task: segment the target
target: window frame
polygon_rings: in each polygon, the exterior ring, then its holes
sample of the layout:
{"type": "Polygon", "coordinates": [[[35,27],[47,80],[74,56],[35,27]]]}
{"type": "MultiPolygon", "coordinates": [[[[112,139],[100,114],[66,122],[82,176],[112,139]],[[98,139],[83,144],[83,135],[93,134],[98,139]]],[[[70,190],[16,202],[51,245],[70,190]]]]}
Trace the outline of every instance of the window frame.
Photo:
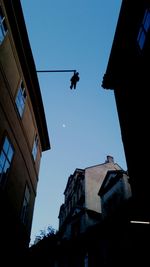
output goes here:
{"type": "Polygon", "coordinates": [[[2,44],[3,40],[4,40],[6,35],[8,31],[7,25],[6,22],[6,18],[3,12],[1,5],[0,6],[0,46],[2,44]]]}
{"type": "Polygon", "coordinates": [[[36,133],[34,140],[32,151],[32,155],[35,162],[36,160],[38,150],[39,140],[38,136],[36,133]]]}
{"type": "Polygon", "coordinates": [[[26,225],[28,220],[28,216],[30,201],[30,197],[31,195],[29,185],[26,183],[24,191],[23,199],[21,209],[21,214],[20,216],[22,223],[26,225]]]}
{"type": "Polygon", "coordinates": [[[137,38],[138,45],[141,51],[142,50],[143,50],[146,40],[146,38],[148,34],[150,27],[150,9],[148,8],[147,8],[144,13],[144,16],[139,30],[137,38]]]}
{"type": "Polygon", "coordinates": [[[10,168],[12,164],[12,162],[14,155],[15,151],[13,146],[10,140],[6,134],[3,139],[2,146],[1,144],[0,151],[0,182],[0,186],[2,186],[3,187],[6,183],[10,168]]]}
{"type": "Polygon", "coordinates": [[[19,86],[18,89],[15,101],[18,112],[21,118],[23,117],[23,115],[25,108],[26,100],[27,98],[26,89],[24,85],[23,81],[21,81],[19,86]]]}

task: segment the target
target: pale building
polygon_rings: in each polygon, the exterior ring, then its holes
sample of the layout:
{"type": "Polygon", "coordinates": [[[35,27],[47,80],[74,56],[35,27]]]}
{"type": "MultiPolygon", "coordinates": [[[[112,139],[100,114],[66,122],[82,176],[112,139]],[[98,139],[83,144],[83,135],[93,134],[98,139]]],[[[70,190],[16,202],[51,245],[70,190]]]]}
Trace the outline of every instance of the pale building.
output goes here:
{"type": "Polygon", "coordinates": [[[94,225],[100,222],[101,218],[101,206],[99,197],[98,193],[101,185],[102,184],[108,170],[121,170],[121,167],[116,163],[114,161],[113,157],[107,155],[107,159],[104,163],[82,169],[76,169],[73,174],[69,177],[64,193],[65,197],[64,204],[60,207],[59,220],[59,229],[62,233],[63,237],[68,239],[71,237],[76,236],[86,231],[89,227],[94,225]]]}

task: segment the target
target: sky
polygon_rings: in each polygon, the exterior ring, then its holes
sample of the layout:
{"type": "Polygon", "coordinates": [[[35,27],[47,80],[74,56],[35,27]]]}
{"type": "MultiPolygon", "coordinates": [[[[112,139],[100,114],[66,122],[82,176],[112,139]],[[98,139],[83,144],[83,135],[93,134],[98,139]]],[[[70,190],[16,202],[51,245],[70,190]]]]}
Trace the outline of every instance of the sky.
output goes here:
{"type": "Polygon", "coordinates": [[[58,218],[60,205],[64,202],[64,191],[69,176],[74,173],[76,168],[84,169],[88,167],[104,163],[108,154],[113,156],[115,161],[125,170],[127,169],[115,100],[113,90],[106,90],[101,87],[103,76],[106,70],[121,5],[121,0],[62,0],[35,0],[29,1],[25,0],[21,0],[26,25],[30,43],[37,71],[38,70],[78,70],[80,79],[75,90],[70,90],[70,79],[73,73],[65,72],[37,73],[45,112],[49,136],[51,145],[51,149],[42,153],[38,185],[33,218],[31,236],[31,244],[42,229],[46,230],[48,226],[52,226],[56,230],[58,230],[58,218]]]}

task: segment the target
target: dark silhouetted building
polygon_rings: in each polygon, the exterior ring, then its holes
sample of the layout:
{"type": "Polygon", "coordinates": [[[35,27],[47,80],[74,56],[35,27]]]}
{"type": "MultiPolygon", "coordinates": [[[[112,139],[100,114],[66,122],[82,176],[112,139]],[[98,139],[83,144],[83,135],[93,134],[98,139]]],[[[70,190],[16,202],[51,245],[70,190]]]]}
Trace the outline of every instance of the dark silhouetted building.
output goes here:
{"type": "MultiPolygon", "coordinates": [[[[128,257],[127,258],[132,266],[141,265],[147,265],[149,261],[149,253],[148,244],[150,236],[150,209],[149,205],[150,201],[150,190],[148,169],[149,163],[149,158],[148,153],[150,130],[149,125],[149,104],[148,102],[149,98],[150,78],[149,72],[150,50],[150,0],[141,0],[137,1],[123,0],[120,11],[117,25],[112,46],[106,71],[103,78],[102,87],[105,89],[109,89],[114,90],[114,92],[120,125],[125,154],[126,158],[132,193],[131,204],[128,210],[130,214],[130,223],[127,232],[128,240],[127,253],[128,257]]],[[[124,229],[122,227],[122,233],[124,233],[124,229]]]]}
{"type": "Polygon", "coordinates": [[[124,147],[130,181],[132,189],[133,201],[132,206],[131,219],[142,221],[150,221],[150,209],[149,205],[150,201],[150,194],[149,177],[147,169],[149,165],[149,158],[148,153],[150,130],[148,125],[149,121],[149,105],[148,101],[149,97],[150,79],[149,71],[150,51],[150,0],[140,0],[135,3],[135,1],[123,0],[114,37],[114,38],[106,71],[103,78],[102,87],[105,89],[110,89],[114,90],[115,97],[124,147]]]}

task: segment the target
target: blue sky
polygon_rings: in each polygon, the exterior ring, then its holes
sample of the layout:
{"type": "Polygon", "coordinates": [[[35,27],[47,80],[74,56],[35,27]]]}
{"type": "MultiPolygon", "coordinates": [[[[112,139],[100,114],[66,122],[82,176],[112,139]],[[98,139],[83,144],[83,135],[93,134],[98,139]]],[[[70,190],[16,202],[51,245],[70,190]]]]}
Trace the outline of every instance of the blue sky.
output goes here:
{"type": "Polygon", "coordinates": [[[31,47],[37,70],[56,70],[75,69],[79,72],[80,80],[76,90],[70,90],[70,79],[73,73],[38,73],[38,77],[42,95],[51,145],[51,150],[43,153],[41,162],[38,187],[33,220],[31,238],[31,244],[38,233],[49,225],[58,230],[58,218],[59,208],[65,199],[63,194],[69,175],[73,173],[76,168],[83,168],[103,163],[106,159],[107,154],[113,156],[115,161],[126,171],[126,164],[120,130],[114,95],[114,92],[110,90],[104,90],[101,86],[102,81],[107,65],[115,31],[117,21],[121,4],[121,0],[62,0],[32,0],[34,1],[21,0],[22,6],[31,47]]]}

